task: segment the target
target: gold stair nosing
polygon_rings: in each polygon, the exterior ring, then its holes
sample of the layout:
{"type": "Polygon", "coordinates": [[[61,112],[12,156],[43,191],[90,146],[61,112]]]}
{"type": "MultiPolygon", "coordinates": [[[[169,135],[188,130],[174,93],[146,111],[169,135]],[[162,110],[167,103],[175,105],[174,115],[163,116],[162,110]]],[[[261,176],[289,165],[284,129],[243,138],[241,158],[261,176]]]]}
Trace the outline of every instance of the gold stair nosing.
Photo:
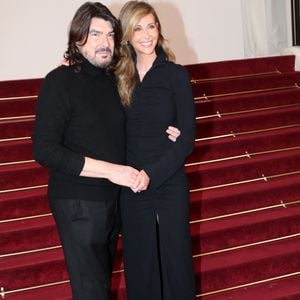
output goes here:
{"type": "Polygon", "coordinates": [[[5,121],[16,120],[20,120],[24,119],[25,120],[30,119],[34,119],[35,117],[35,115],[25,115],[23,116],[4,117],[0,117],[0,121],[5,121]]]}
{"type": "MultiPolygon", "coordinates": [[[[233,132],[221,135],[215,136],[206,137],[200,138],[196,138],[195,141],[196,142],[209,140],[222,138],[227,137],[234,137],[242,135],[258,133],[263,132],[278,130],[290,128],[299,127],[300,125],[300,123],[296,123],[298,124],[294,124],[288,125],[275,127],[271,128],[267,128],[258,130],[247,131],[243,132],[239,132],[235,133],[233,132]]],[[[14,141],[27,140],[31,140],[31,136],[27,136],[23,137],[16,137],[12,138],[0,139],[0,143],[3,142],[14,141]]]]}
{"type": "Polygon", "coordinates": [[[213,189],[226,187],[244,184],[261,181],[263,181],[267,182],[269,179],[281,177],[293,175],[300,174],[300,169],[299,171],[295,171],[291,172],[278,174],[275,175],[265,176],[263,173],[261,177],[245,180],[233,182],[217,185],[200,188],[192,189],[189,190],[190,193],[208,190],[213,189]]]}
{"type": "Polygon", "coordinates": [[[195,142],[206,141],[211,140],[224,138],[231,137],[235,137],[235,134],[233,133],[229,133],[225,134],[214,136],[200,138],[196,138],[195,141],[195,142]]]}
{"type": "Polygon", "coordinates": [[[244,154],[234,156],[221,158],[212,160],[200,161],[192,163],[188,163],[183,166],[188,167],[194,166],[207,164],[212,163],[225,161],[230,160],[249,157],[250,156],[246,153],[244,154]]]}
{"type": "Polygon", "coordinates": [[[210,221],[222,219],[232,217],[248,214],[263,211],[270,210],[276,208],[288,208],[288,206],[291,206],[296,204],[300,204],[300,198],[299,200],[295,200],[290,202],[285,202],[282,200],[281,199],[280,203],[268,206],[250,209],[248,210],[241,211],[228,214],[220,215],[215,216],[206,218],[193,220],[188,223],[192,224],[195,224],[210,221]]]}
{"type": "Polygon", "coordinates": [[[5,223],[21,221],[29,220],[34,219],[46,217],[53,215],[50,212],[48,213],[37,215],[28,216],[22,217],[11,219],[0,220],[0,224],[5,223]]]}
{"type": "Polygon", "coordinates": [[[229,96],[233,96],[250,94],[257,93],[274,91],[283,90],[295,89],[299,89],[299,87],[297,83],[293,84],[295,85],[290,86],[286,86],[269,88],[253,90],[242,91],[236,92],[226,93],[222,94],[206,95],[204,92],[202,96],[194,97],[194,101],[196,102],[200,100],[208,100],[212,98],[216,98],[229,96]]]}
{"type": "MultiPolygon", "coordinates": [[[[254,243],[229,248],[200,254],[193,255],[193,259],[197,259],[204,256],[226,252],[235,250],[248,247],[264,244],[287,239],[296,237],[300,236],[300,232],[295,234],[291,235],[268,240],[266,240],[254,243]]],[[[9,294],[19,292],[31,290],[38,288],[47,287],[53,285],[57,284],[56,283],[52,284],[38,285],[40,286],[31,287],[20,289],[8,291],[5,292],[3,286],[1,289],[1,295],[2,297],[9,294]]],[[[210,292],[197,295],[197,297],[218,293],[245,286],[249,286],[249,282],[248,284],[229,288],[210,292]]],[[[277,279],[282,278],[289,276],[296,275],[300,274],[300,272],[295,272],[297,273],[293,273],[286,275],[281,276],[273,277],[273,279],[277,279]]],[[[123,268],[112,272],[114,274],[116,274],[124,272],[123,268]]],[[[261,281],[258,281],[254,283],[250,284],[261,283],[265,281],[265,280],[261,281]]],[[[66,280],[59,283],[67,283],[70,281],[66,280]]],[[[60,248],[60,245],[56,247],[60,248]]],[[[268,282],[271,279],[267,279],[268,282]]]]}
{"type": "Polygon", "coordinates": [[[124,269],[120,269],[118,270],[112,271],[112,274],[115,274],[124,273],[124,269]]]}
{"type": "Polygon", "coordinates": [[[198,138],[195,139],[195,142],[206,141],[210,140],[223,138],[228,137],[236,137],[244,135],[259,133],[264,132],[274,131],[284,129],[300,127],[300,123],[296,123],[296,124],[287,125],[269,128],[259,129],[247,131],[239,132],[235,132],[231,131],[230,133],[223,134],[221,135],[213,136],[198,138]]]}
{"type": "Polygon", "coordinates": [[[212,115],[208,115],[197,117],[196,116],[196,120],[202,120],[212,118],[220,118],[228,116],[237,115],[246,113],[259,112],[264,111],[281,109],[285,108],[294,107],[300,106],[300,102],[296,103],[281,105],[265,107],[254,109],[250,109],[246,110],[223,113],[216,111],[216,113],[212,115]]]}
{"type": "Polygon", "coordinates": [[[23,100],[30,99],[36,99],[39,97],[36,95],[28,95],[26,96],[18,96],[4,97],[0,97],[0,101],[9,100],[16,100],[25,99],[23,100]]]}
{"type": "Polygon", "coordinates": [[[214,77],[198,79],[193,79],[193,78],[190,80],[192,84],[196,84],[200,82],[205,82],[210,81],[221,80],[234,79],[247,78],[252,77],[256,77],[268,75],[279,75],[283,73],[277,69],[273,71],[255,73],[251,73],[239,75],[234,75],[218,77],[214,77]]]}
{"type": "Polygon", "coordinates": [[[0,194],[8,193],[12,192],[23,191],[35,189],[41,188],[48,187],[48,184],[43,184],[45,185],[41,185],[26,187],[16,188],[14,189],[0,190],[0,194]]]}
{"type": "Polygon", "coordinates": [[[239,136],[249,134],[259,133],[264,132],[272,131],[284,129],[291,128],[299,127],[300,125],[300,123],[296,123],[298,124],[294,124],[281,126],[270,128],[260,129],[256,130],[244,131],[245,132],[232,133],[236,136],[239,136]]]}
{"type": "MultiPolygon", "coordinates": [[[[300,104],[300,103],[293,103],[291,104],[281,105],[266,107],[255,109],[251,109],[247,110],[221,113],[218,110],[215,114],[209,115],[201,116],[194,118],[197,120],[212,118],[216,118],[217,117],[219,118],[227,116],[242,114],[247,113],[263,111],[268,110],[272,110],[286,108],[290,107],[299,106],[300,104]]],[[[0,121],[16,120],[20,120],[25,119],[23,120],[29,119],[33,119],[35,118],[35,114],[33,115],[26,115],[16,116],[4,117],[0,117],[0,121]]]]}
{"type": "MultiPolygon", "coordinates": [[[[64,280],[62,281],[49,283],[40,285],[23,288],[12,290],[5,291],[4,287],[1,287],[0,295],[3,300],[7,294],[8,295],[18,293],[35,290],[36,289],[44,288],[59,285],[66,284],[70,283],[70,280],[64,280]]],[[[111,273],[114,274],[122,273],[125,271],[122,269],[114,271],[111,273]]]]}
{"type": "Polygon", "coordinates": [[[283,148],[277,149],[269,150],[258,152],[252,152],[254,153],[249,152],[246,150],[244,154],[237,155],[233,156],[220,158],[212,160],[200,161],[185,164],[184,166],[187,167],[200,165],[212,163],[225,161],[237,159],[242,158],[249,158],[249,159],[255,156],[259,156],[262,155],[275,153],[289,151],[296,150],[300,149],[300,146],[296,146],[294,147],[283,148]]]}
{"type": "Polygon", "coordinates": [[[0,163],[0,166],[3,166],[16,165],[30,163],[35,162],[35,160],[23,160],[25,161],[20,161],[8,162],[0,163]]]}
{"type": "Polygon", "coordinates": [[[29,254],[36,253],[40,252],[53,250],[62,248],[61,244],[56,246],[53,246],[42,248],[32,250],[28,250],[19,252],[3,254],[0,254],[0,258],[4,258],[16,256],[29,254]]]}
{"type": "Polygon", "coordinates": [[[2,299],[4,299],[6,295],[12,294],[15,293],[29,291],[41,288],[44,288],[53,286],[58,285],[65,284],[71,282],[68,280],[63,280],[65,281],[54,282],[46,284],[44,284],[36,286],[29,287],[23,288],[18,289],[14,290],[5,291],[4,287],[1,287],[1,291],[0,296],[1,294],[2,299]]]}
{"type": "MultiPolygon", "coordinates": [[[[193,224],[194,224],[206,221],[209,221],[217,219],[235,216],[250,213],[277,208],[281,207],[286,208],[288,207],[286,206],[291,206],[296,204],[300,204],[300,200],[296,200],[298,201],[286,202],[281,201],[280,204],[265,207],[236,213],[219,216],[210,218],[202,219],[191,221],[188,223],[193,224]]],[[[25,251],[5,254],[0,255],[0,258],[2,258],[20,255],[34,253],[39,252],[61,248],[61,244],[56,246],[48,247],[25,251]]],[[[14,219],[6,221],[6,222],[13,221],[30,219],[48,216],[49,216],[53,215],[50,213],[49,214],[39,215],[29,217],[14,219]]],[[[233,249],[231,248],[227,248],[229,249],[218,250],[217,252],[213,252],[201,254],[196,255],[195,257],[218,253],[221,252],[225,252],[233,249]]],[[[243,245],[242,247],[247,247],[253,244],[246,244],[248,245],[243,245]]],[[[290,236],[286,236],[285,238],[288,238],[296,236],[294,235],[290,236]]],[[[295,235],[297,236],[300,235],[300,233],[295,235]]],[[[241,246],[237,247],[241,248],[241,246]]]]}
{"type": "Polygon", "coordinates": [[[260,284],[274,281],[300,275],[300,271],[298,272],[296,272],[278,276],[273,277],[261,280],[255,281],[256,282],[247,283],[231,287],[213,291],[200,294],[197,294],[196,296],[197,298],[207,296],[216,294],[224,292],[228,292],[234,290],[242,288],[254,286],[260,284]]]}
{"type": "Polygon", "coordinates": [[[248,248],[260,245],[268,244],[274,242],[285,240],[297,237],[300,237],[300,232],[293,234],[279,237],[260,241],[247,244],[243,244],[243,245],[226,248],[208,252],[202,253],[201,253],[194,255],[193,256],[194,259],[198,259],[202,257],[207,256],[223,253],[237,250],[241,249],[248,248]]]}
{"type": "MultiPolygon", "coordinates": [[[[267,176],[262,175],[261,177],[247,180],[234,182],[218,185],[205,187],[201,188],[191,189],[189,191],[190,193],[202,191],[212,189],[226,187],[231,186],[248,183],[259,181],[268,181],[269,179],[286,176],[298,174],[300,174],[300,171],[293,171],[295,172],[291,172],[273,175],[267,176]]],[[[4,190],[0,190],[0,194],[8,193],[13,192],[29,190],[34,189],[47,187],[48,185],[49,184],[45,184],[43,185],[39,185],[35,186],[25,187],[13,189],[4,190]]]]}
{"type": "Polygon", "coordinates": [[[191,193],[202,191],[213,189],[226,187],[231,186],[243,184],[255,182],[260,181],[265,181],[265,180],[263,176],[261,177],[252,179],[241,181],[234,182],[223,184],[211,186],[201,188],[191,189],[188,191],[191,193]]]}
{"type": "Polygon", "coordinates": [[[29,140],[32,138],[29,136],[25,136],[27,137],[18,137],[10,138],[0,139],[0,144],[1,142],[16,141],[25,140],[29,140]]]}
{"type": "MultiPolygon", "coordinates": [[[[254,286],[263,283],[271,282],[274,281],[300,275],[300,272],[293,272],[295,273],[291,273],[266,279],[253,282],[240,285],[227,288],[219,290],[217,290],[196,295],[197,298],[211,295],[229,291],[235,290],[240,288],[254,286]]],[[[41,285],[24,288],[13,290],[7,291],[6,292],[2,286],[1,291],[0,295],[2,299],[4,299],[6,295],[28,291],[34,290],[36,289],[49,287],[59,285],[67,284],[71,281],[67,280],[56,282],[41,285]]],[[[118,271],[113,271],[113,274],[124,272],[124,270],[120,270],[118,271]]]]}
{"type": "Polygon", "coordinates": [[[287,151],[291,151],[300,149],[300,146],[296,146],[294,147],[290,147],[277,149],[269,150],[258,152],[249,153],[250,156],[256,156],[265,154],[274,153],[282,152],[287,151]]]}

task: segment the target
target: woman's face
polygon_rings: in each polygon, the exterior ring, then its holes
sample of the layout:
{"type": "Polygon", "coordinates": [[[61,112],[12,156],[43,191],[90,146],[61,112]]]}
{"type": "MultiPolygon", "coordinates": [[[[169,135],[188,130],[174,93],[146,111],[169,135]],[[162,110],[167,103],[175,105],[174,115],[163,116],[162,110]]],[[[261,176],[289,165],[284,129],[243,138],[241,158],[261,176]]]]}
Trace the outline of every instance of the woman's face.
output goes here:
{"type": "Polygon", "coordinates": [[[131,44],[135,50],[137,56],[142,55],[155,55],[155,48],[157,44],[159,35],[158,26],[158,25],[155,21],[153,14],[149,14],[144,17],[134,26],[133,31],[133,35],[131,39],[131,44]]]}

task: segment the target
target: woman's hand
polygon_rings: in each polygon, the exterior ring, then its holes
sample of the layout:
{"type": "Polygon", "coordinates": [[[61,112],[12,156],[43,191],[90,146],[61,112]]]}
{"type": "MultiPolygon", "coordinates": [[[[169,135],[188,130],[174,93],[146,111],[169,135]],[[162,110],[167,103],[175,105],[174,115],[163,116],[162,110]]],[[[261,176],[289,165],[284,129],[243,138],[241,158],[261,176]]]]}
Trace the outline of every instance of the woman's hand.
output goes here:
{"type": "Polygon", "coordinates": [[[143,170],[141,170],[138,175],[136,179],[135,183],[131,188],[134,193],[138,193],[147,189],[150,181],[150,179],[146,172],[143,170]]]}
{"type": "Polygon", "coordinates": [[[181,133],[179,129],[175,127],[171,126],[169,126],[167,130],[166,131],[167,135],[168,133],[168,137],[171,141],[176,142],[177,138],[179,137],[181,133]]]}
{"type": "Polygon", "coordinates": [[[59,65],[59,66],[63,66],[61,65],[66,66],[70,66],[70,64],[68,60],[64,58],[63,58],[59,65]]]}

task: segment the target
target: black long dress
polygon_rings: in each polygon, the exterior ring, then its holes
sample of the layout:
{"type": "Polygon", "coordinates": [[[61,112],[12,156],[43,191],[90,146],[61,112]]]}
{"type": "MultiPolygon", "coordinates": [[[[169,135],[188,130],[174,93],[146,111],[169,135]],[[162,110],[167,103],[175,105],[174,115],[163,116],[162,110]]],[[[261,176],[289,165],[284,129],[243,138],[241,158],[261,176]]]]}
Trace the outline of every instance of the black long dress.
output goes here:
{"type": "Polygon", "coordinates": [[[189,194],[186,177],[183,166],[186,156],[192,151],[194,143],[195,117],[193,98],[187,71],[182,66],[166,61],[164,53],[159,53],[152,67],[134,91],[132,104],[126,109],[127,121],[127,163],[138,169],[144,169],[150,178],[150,185],[147,191],[135,194],[130,189],[124,188],[121,199],[122,229],[125,270],[128,300],[190,300],[195,299],[195,287],[189,228],[189,194]],[[165,131],[170,124],[181,129],[181,134],[175,143],[169,140],[165,131]]]}

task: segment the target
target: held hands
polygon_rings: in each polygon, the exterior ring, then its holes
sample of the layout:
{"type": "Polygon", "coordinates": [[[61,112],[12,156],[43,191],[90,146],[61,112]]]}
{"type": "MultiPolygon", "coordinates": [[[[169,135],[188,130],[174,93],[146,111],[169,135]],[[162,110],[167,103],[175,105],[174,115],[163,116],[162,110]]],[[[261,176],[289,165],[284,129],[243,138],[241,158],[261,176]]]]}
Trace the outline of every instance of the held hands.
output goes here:
{"type": "Polygon", "coordinates": [[[168,133],[168,137],[171,141],[176,142],[177,138],[179,137],[181,133],[179,129],[175,127],[171,126],[169,126],[167,130],[166,131],[167,135],[168,133]]]}
{"type": "Polygon", "coordinates": [[[140,172],[137,170],[129,166],[120,165],[114,164],[113,163],[110,167],[110,175],[108,179],[112,182],[119,185],[128,187],[132,188],[135,185],[140,172]]]}
{"type": "MultiPolygon", "coordinates": [[[[119,185],[129,187],[135,193],[143,191],[147,189],[150,181],[150,178],[144,170],[139,171],[129,166],[120,165],[114,164],[110,164],[109,176],[108,179],[112,182],[119,185]]],[[[176,142],[177,138],[179,137],[181,133],[179,129],[173,126],[169,126],[166,131],[168,137],[171,141],[176,142]]],[[[65,61],[61,63],[65,65],[65,61]]]]}
{"type": "MultiPolygon", "coordinates": [[[[138,175],[135,182],[131,188],[133,192],[138,193],[147,189],[150,182],[150,179],[146,172],[143,170],[141,170],[138,175]]],[[[177,138],[179,137],[181,133],[179,129],[175,127],[171,126],[169,126],[166,131],[166,132],[168,135],[168,137],[171,141],[176,142],[177,138]]]]}
{"type": "Polygon", "coordinates": [[[149,176],[148,176],[144,170],[139,171],[134,168],[127,166],[115,164],[108,164],[108,175],[106,178],[112,182],[118,185],[129,187],[134,193],[146,190],[149,184],[150,180],[149,176]]]}
{"type": "Polygon", "coordinates": [[[129,166],[117,165],[112,165],[111,167],[109,179],[112,182],[119,185],[129,187],[135,193],[143,191],[147,189],[150,181],[150,179],[146,172],[143,170],[139,171],[129,166]]]}
{"type": "Polygon", "coordinates": [[[131,188],[131,190],[135,193],[143,191],[147,189],[150,181],[150,179],[146,172],[143,170],[141,170],[138,175],[135,182],[131,188]]]}

